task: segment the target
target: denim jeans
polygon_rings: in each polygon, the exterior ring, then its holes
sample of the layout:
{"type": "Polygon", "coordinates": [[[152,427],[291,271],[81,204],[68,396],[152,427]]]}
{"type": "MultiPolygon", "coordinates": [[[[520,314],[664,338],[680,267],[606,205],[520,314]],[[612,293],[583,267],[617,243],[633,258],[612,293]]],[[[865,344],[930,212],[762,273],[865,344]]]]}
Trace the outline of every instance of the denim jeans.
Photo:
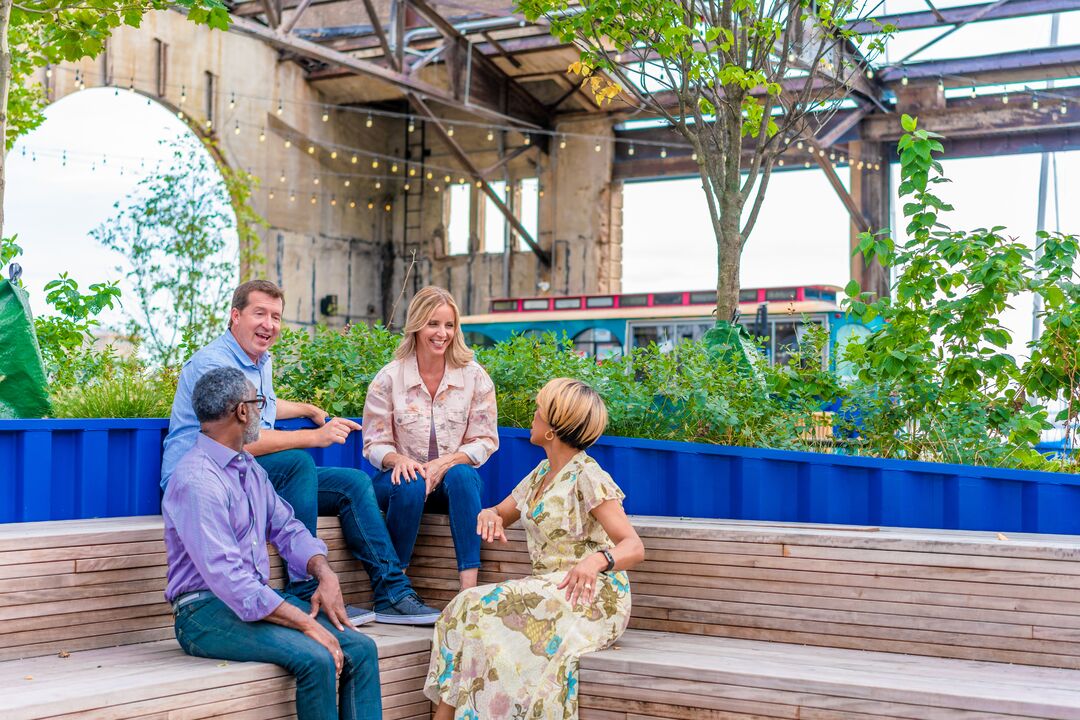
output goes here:
{"type": "MultiPolygon", "coordinates": [[[[266,471],[278,494],[292,506],[297,518],[315,536],[318,515],[339,516],[346,544],[352,555],[361,561],[371,580],[376,609],[381,609],[415,592],[404,573],[382,515],[369,476],[360,470],[347,468],[317,467],[309,454],[303,450],[293,449],[261,456],[255,459],[266,471]]],[[[311,579],[287,585],[286,591],[308,601],[317,587],[317,581],[311,579]]]]}
{"type": "Polygon", "coordinates": [[[426,486],[424,480],[403,481],[397,485],[391,484],[391,470],[385,470],[377,474],[372,482],[379,506],[385,514],[390,537],[402,565],[407,567],[410,561],[424,512],[448,513],[459,571],[480,567],[480,538],[476,531],[476,520],[481,508],[482,479],[474,468],[467,465],[454,465],[448,471],[439,485],[425,501],[426,486]]]}
{"type": "MultiPolygon", "coordinates": [[[[300,631],[266,621],[244,622],[218,598],[211,596],[184,605],[177,612],[174,624],[177,640],[188,655],[242,662],[257,661],[273,663],[287,670],[296,677],[296,707],[298,720],[378,720],[383,717],[376,645],[371,638],[349,628],[338,632],[320,611],[318,621],[337,638],[344,656],[340,688],[336,687],[336,673],[333,658],[326,648],[300,631]]],[[[307,602],[282,592],[284,600],[308,614],[310,606],[307,602]]]]}

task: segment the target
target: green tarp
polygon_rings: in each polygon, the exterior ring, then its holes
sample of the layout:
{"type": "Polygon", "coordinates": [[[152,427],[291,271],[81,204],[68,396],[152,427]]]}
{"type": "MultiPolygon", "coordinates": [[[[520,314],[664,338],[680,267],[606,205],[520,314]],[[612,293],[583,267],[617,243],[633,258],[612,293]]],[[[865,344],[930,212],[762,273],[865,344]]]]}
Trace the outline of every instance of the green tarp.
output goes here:
{"type": "Polygon", "coordinates": [[[46,376],[40,354],[26,292],[4,279],[0,279],[0,418],[41,418],[49,412],[49,405],[46,376]]]}

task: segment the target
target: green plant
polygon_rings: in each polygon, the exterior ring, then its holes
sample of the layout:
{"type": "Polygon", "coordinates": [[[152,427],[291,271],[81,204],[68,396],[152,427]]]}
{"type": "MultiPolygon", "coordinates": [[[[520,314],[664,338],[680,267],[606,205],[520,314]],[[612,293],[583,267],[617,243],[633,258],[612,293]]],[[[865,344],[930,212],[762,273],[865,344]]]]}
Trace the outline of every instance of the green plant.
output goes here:
{"type": "Polygon", "coordinates": [[[56,314],[35,317],[35,330],[44,363],[51,385],[61,388],[73,386],[99,374],[108,363],[108,355],[93,349],[94,330],[99,327],[98,315],[107,308],[113,308],[119,301],[121,293],[115,282],[94,284],[89,287],[89,293],[82,293],[77,282],[65,273],[61,273],[60,277],[45,284],[46,300],[56,314]]]}
{"type": "Polygon", "coordinates": [[[100,364],[100,370],[88,381],[72,386],[59,388],[51,398],[54,415],[59,417],[98,418],[153,418],[168,417],[175,392],[178,374],[173,368],[149,368],[134,357],[123,359],[117,358],[110,350],[100,364]]]}
{"type": "Polygon", "coordinates": [[[218,165],[202,143],[191,136],[171,143],[172,163],[162,171],[145,177],[124,201],[116,203],[117,215],[94,229],[90,235],[104,246],[122,254],[127,262],[126,276],[134,287],[134,313],[128,314],[127,333],[141,343],[153,361],[164,366],[174,365],[221,333],[225,326],[227,301],[236,282],[238,257],[226,255],[226,235],[235,228],[242,248],[257,247],[256,227],[264,222],[249,205],[251,176],[218,165]]]}
{"type": "Polygon", "coordinates": [[[1072,386],[1077,360],[1078,331],[1068,329],[1076,312],[1061,284],[1075,275],[1076,238],[1041,237],[1046,251],[1037,265],[1027,245],[1004,235],[1002,226],[965,231],[953,230],[941,221],[941,215],[954,209],[933,192],[934,186],[948,181],[933,154],[944,151],[938,135],[918,128],[916,119],[903,116],[904,134],[898,143],[901,165],[900,196],[910,198],[903,208],[910,240],[903,246],[895,245],[883,232],[862,234],[857,251],[898,268],[893,297],[867,301],[854,281],[847,287],[847,309],[867,321],[880,315],[887,323],[862,342],[851,343],[846,352],[858,370],[863,413],[863,434],[868,445],[885,455],[975,464],[1038,466],[1045,461],[1033,449],[1047,423],[1045,403],[1072,386]],[[1005,351],[1013,338],[998,318],[1016,296],[1029,290],[1041,294],[1047,303],[1047,334],[1034,344],[1032,358],[1024,366],[1005,351]]]}

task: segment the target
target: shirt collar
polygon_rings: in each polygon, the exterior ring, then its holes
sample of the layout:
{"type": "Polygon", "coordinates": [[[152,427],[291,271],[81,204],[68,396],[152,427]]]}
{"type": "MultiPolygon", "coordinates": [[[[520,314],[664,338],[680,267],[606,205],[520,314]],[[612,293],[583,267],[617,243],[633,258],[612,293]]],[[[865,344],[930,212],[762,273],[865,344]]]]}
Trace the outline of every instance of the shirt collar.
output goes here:
{"type": "Polygon", "coordinates": [[[227,329],[221,337],[221,339],[243,365],[254,368],[261,369],[270,358],[270,352],[264,352],[257,361],[253,361],[236,339],[231,330],[227,329]]]}
{"type": "MultiPolygon", "coordinates": [[[[421,386],[423,382],[419,372],[417,357],[415,351],[405,360],[404,371],[404,378],[406,389],[421,386]]],[[[455,387],[462,388],[465,386],[464,377],[464,368],[452,367],[448,366],[445,367],[443,379],[440,383],[440,387],[444,384],[448,387],[455,387]]]]}
{"type": "Polygon", "coordinates": [[[246,458],[248,454],[244,451],[238,452],[233,449],[219,443],[203,433],[199,431],[196,441],[196,446],[215,462],[220,468],[224,469],[238,457],[246,458]]]}

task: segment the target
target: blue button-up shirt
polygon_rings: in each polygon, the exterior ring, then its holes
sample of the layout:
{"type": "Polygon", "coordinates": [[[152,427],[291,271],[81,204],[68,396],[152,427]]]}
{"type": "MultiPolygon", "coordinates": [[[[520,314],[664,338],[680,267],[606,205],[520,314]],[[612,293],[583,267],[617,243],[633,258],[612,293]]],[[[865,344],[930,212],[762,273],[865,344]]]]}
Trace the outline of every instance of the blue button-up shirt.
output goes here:
{"type": "Polygon", "coordinates": [[[272,429],[276,419],[277,400],[273,390],[272,359],[269,352],[263,354],[257,362],[252,360],[238,343],[230,330],[226,330],[222,335],[198,351],[185,363],[180,374],[171,413],[169,431],[164,443],[160,482],[164,490],[181,457],[194,446],[200,427],[193,408],[192,397],[195,384],[201,376],[210,370],[219,367],[234,367],[242,371],[258,392],[267,398],[266,406],[261,413],[261,423],[263,429],[272,429]]]}
{"type": "Polygon", "coordinates": [[[295,517],[291,506],[277,495],[266,474],[249,453],[233,450],[200,433],[195,438],[194,445],[181,459],[165,492],[162,505],[168,566],[166,598],[170,602],[187,592],[210,590],[245,622],[261,620],[279,606],[283,598],[268,585],[270,570],[267,542],[273,544],[287,564],[289,575],[295,581],[308,577],[307,566],[313,556],[327,553],[326,544],[312,536],[295,517]]]}

